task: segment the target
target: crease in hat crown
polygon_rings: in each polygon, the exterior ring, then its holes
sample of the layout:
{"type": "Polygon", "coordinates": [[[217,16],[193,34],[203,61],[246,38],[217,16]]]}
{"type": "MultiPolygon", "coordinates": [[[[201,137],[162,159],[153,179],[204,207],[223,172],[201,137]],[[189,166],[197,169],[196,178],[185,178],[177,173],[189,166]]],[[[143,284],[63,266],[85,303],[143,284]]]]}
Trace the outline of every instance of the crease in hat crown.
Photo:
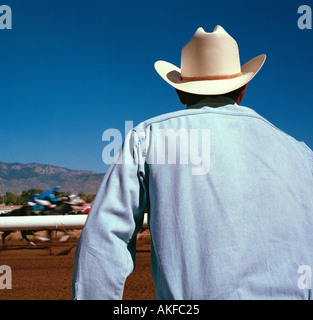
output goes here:
{"type": "Polygon", "coordinates": [[[236,77],[241,75],[241,66],[238,46],[236,41],[218,24],[214,29],[212,33],[205,32],[203,28],[199,27],[191,39],[183,48],[181,54],[181,80],[201,80],[227,77],[236,77]]]}

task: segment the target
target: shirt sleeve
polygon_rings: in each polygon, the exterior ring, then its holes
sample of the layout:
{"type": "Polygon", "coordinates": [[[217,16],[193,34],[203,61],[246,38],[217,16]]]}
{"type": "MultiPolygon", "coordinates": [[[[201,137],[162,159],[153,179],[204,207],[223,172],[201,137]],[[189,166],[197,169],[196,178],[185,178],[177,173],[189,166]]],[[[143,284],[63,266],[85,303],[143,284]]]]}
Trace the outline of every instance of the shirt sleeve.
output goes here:
{"type": "Polygon", "coordinates": [[[72,285],[73,299],[94,300],[98,299],[107,300],[113,300],[122,299],[125,282],[127,277],[135,268],[136,236],[143,223],[144,213],[147,202],[147,192],[146,188],[144,166],[139,146],[139,140],[135,131],[131,131],[126,138],[124,144],[115,160],[111,165],[105,175],[89,214],[76,249],[74,263],[72,285]]]}
{"type": "Polygon", "coordinates": [[[62,201],[60,199],[55,197],[54,193],[50,193],[48,197],[49,201],[52,203],[56,203],[62,201]]]}

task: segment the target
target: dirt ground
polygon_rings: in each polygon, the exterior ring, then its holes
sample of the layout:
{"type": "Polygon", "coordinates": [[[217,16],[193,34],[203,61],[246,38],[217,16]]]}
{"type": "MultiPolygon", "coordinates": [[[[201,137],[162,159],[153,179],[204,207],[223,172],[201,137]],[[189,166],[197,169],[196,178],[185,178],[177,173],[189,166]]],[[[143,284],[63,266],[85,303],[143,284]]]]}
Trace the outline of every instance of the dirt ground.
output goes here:
{"type": "MultiPolygon", "coordinates": [[[[21,236],[19,232],[9,235],[6,239],[6,249],[0,248],[0,265],[6,265],[11,268],[12,282],[12,289],[0,289],[0,300],[71,300],[71,283],[74,255],[81,230],[69,230],[70,239],[64,243],[59,241],[63,233],[58,231],[52,241],[48,242],[44,242],[37,240],[32,236],[29,237],[36,243],[36,246],[29,245],[21,236]]],[[[147,229],[140,237],[137,242],[137,265],[135,270],[127,279],[124,292],[123,300],[154,300],[155,298],[151,269],[150,256],[150,235],[147,229]]],[[[42,231],[36,234],[44,235],[42,231]]]]}

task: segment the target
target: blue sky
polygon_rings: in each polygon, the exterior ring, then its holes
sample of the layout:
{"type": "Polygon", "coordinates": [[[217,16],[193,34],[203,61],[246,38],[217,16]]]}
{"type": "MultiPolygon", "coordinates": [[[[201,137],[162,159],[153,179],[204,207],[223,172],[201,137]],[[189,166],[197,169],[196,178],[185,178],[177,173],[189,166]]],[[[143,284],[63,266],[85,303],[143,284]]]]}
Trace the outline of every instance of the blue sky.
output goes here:
{"type": "Polygon", "coordinates": [[[109,143],[102,141],[102,133],[111,127],[119,130],[124,134],[124,121],[133,121],[134,125],[150,117],[184,108],[180,103],[174,90],[159,77],[154,69],[154,61],[165,60],[179,66],[181,49],[190,39],[198,27],[202,27],[210,33],[218,23],[238,42],[242,64],[262,53],[267,54],[267,60],[261,71],[250,83],[242,104],[253,109],[284,131],[313,148],[312,126],[313,110],[313,83],[312,79],[313,63],[313,30],[300,30],[296,24],[300,16],[297,12],[299,6],[305,4],[313,6],[312,1],[254,0],[225,1],[175,0],[157,1],[57,0],[0,0],[0,5],[9,5],[12,10],[12,30],[0,30],[0,161],[29,163],[33,162],[56,165],[72,169],[81,169],[105,172],[108,166],[102,162],[102,150],[109,143]]]}

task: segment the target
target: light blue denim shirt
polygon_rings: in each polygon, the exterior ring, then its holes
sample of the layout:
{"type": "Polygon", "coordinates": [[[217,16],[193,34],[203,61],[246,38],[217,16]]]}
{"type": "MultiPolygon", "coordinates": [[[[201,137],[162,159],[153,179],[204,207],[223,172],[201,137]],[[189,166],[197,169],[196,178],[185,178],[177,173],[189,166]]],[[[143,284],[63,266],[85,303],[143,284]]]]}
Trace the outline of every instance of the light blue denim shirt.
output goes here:
{"type": "Polygon", "coordinates": [[[313,153],[303,142],[299,142],[277,128],[250,108],[239,106],[230,99],[206,99],[191,108],[159,116],[141,123],[128,134],[121,151],[106,173],[90,212],[76,250],[73,277],[73,299],[121,299],[126,278],[133,271],[135,263],[136,235],[142,225],[145,208],[148,206],[153,280],[157,299],[311,299],[313,259],[313,153]]]}

